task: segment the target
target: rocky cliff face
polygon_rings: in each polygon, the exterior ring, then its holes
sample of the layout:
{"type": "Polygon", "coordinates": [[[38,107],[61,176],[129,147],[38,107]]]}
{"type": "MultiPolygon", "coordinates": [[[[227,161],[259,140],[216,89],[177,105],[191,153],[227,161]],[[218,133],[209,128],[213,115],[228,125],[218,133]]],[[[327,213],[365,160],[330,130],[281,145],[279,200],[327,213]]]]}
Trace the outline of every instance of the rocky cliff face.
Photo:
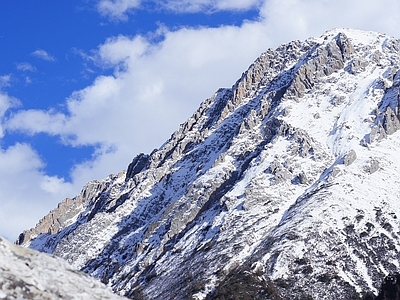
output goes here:
{"type": "Polygon", "coordinates": [[[87,184],[79,196],[64,201],[34,228],[21,234],[17,243],[64,258],[80,269],[104,282],[118,294],[146,299],[190,299],[221,298],[232,295],[277,299],[358,299],[366,291],[376,294],[383,277],[399,268],[400,246],[399,241],[400,179],[399,133],[400,41],[381,34],[345,29],[326,32],[322,37],[288,43],[262,54],[231,89],[222,89],[201,104],[199,108],[160,149],[135,157],[126,172],[87,184]]]}
{"type": "Polygon", "coordinates": [[[44,299],[48,300],[55,299],[97,299],[101,300],[106,299],[121,300],[125,299],[114,294],[110,291],[101,283],[84,273],[77,270],[61,259],[29,249],[24,248],[14,245],[0,237],[0,299],[44,299]]]}

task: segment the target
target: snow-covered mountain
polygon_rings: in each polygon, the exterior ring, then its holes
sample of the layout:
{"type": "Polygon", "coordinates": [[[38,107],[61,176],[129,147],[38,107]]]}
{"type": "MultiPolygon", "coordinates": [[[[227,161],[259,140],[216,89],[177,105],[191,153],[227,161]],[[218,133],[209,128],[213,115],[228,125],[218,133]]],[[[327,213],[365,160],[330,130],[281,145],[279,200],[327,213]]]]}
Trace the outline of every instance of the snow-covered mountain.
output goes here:
{"type": "Polygon", "coordinates": [[[223,299],[232,296],[268,299],[358,299],[366,292],[376,293],[384,277],[398,270],[400,262],[400,129],[399,112],[400,67],[400,41],[382,34],[348,29],[334,29],[317,38],[287,43],[274,50],[269,49],[254,62],[232,88],[221,89],[201,104],[199,108],[159,150],[136,156],[125,172],[88,183],[77,197],[63,201],[34,228],[21,234],[17,243],[67,259],[75,266],[105,283],[118,294],[143,299],[223,299]]]}
{"type": "Polygon", "coordinates": [[[101,283],[84,273],[77,270],[61,259],[29,249],[14,245],[0,237],[0,299],[44,299],[77,299],[81,300],[85,299],[90,300],[97,299],[101,300],[106,299],[120,300],[125,299],[114,294],[110,291],[101,283]]]}

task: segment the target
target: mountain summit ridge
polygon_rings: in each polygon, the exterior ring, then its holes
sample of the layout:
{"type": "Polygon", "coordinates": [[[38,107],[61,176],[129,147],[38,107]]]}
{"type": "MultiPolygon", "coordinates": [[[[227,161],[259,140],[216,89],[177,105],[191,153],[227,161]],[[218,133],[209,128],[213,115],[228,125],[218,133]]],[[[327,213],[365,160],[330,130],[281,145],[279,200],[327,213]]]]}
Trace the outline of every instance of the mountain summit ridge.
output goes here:
{"type": "Polygon", "coordinates": [[[253,298],[288,298],[349,299],[362,296],[363,291],[376,293],[383,277],[398,270],[400,246],[397,240],[400,233],[399,208],[399,137],[400,41],[382,34],[349,29],[334,29],[317,38],[291,42],[263,53],[231,88],[221,89],[201,104],[199,108],[171,137],[163,146],[149,154],[138,154],[125,172],[88,183],[77,197],[65,200],[34,228],[19,235],[19,244],[62,257],[78,268],[108,284],[116,293],[133,298],[139,296],[146,299],[199,299],[224,297],[229,287],[236,286],[236,293],[252,293],[253,298]],[[236,285],[247,281],[246,287],[236,285]]]}

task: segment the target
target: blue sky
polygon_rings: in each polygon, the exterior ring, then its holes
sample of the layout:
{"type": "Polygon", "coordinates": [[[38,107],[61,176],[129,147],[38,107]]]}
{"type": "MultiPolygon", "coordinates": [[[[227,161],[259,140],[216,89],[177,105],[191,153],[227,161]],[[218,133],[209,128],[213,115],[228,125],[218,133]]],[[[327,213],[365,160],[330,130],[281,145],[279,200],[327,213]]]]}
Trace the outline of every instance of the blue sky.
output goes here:
{"type": "Polygon", "coordinates": [[[352,0],[190,0],[43,0],[37,1],[22,0],[18,1],[2,1],[0,6],[0,234],[14,241],[21,231],[34,226],[38,220],[65,198],[76,196],[87,181],[102,178],[125,169],[134,156],[141,152],[149,152],[163,144],[176,129],[196,110],[200,103],[221,87],[230,87],[259,55],[268,48],[274,48],[285,42],[319,35],[335,27],[351,27],[359,29],[380,31],[396,37],[400,31],[400,4],[395,0],[370,1],[352,0]]]}

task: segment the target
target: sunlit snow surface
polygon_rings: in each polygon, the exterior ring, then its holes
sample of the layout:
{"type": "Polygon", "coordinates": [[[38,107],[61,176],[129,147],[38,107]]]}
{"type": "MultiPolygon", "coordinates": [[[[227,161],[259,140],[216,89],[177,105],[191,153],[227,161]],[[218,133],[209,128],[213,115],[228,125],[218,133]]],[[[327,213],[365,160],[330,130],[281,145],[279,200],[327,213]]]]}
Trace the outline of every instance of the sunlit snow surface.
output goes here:
{"type": "MultiPolygon", "coordinates": [[[[134,289],[149,299],[187,299],[190,295],[201,300],[228,276],[238,270],[262,270],[264,279],[289,283],[297,290],[318,299],[342,299],[337,294],[337,290],[376,291],[383,277],[399,268],[400,200],[400,132],[397,127],[383,135],[383,124],[390,114],[395,124],[398,113],[400,42],[382,34],[346,29],[335,29],[318,38],[293,42],[265,52],[231,89],[222,89],[202,103],[198,111],[159,149],[149,156],[145,167],[126,180],[124,174],[112,175],[105,180],[89,183],[77,199],[83,204],[72,209],[77,212],[53,234],[32,230],[24,245],[65,258],[77,267],[104,281],[117,293],[128,296],[134,289]],[[330,64],[334,71],[322,69],[330,64]],[[350,49],[348,54],[341,47],[350,49]]],[[[283,288],[279,292],[291,293],[283,288]]]]}

